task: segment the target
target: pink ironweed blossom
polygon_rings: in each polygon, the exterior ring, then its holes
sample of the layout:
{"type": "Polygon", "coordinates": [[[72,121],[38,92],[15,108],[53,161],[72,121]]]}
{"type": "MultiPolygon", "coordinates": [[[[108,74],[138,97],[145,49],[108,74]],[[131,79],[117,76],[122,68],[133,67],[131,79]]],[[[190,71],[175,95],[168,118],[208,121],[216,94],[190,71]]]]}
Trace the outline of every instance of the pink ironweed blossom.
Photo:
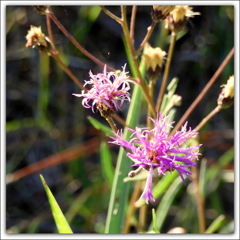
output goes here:
{"type": "Polygon", "coordinates": [[[136,127],[135,130],[128,128],[132,133],[130,141],[125,140],[122,136],[122,132],[114,133],[115,137],[110,137],[114,140],[111,143],[122,146],[130,151],[126,155],[135,163],[131,166],[137,166],[141,169],[149,170],[149,172],[143,192],[139,200],[144,198],[147,204],[150,201],[155,201],[152,192],[152,184],[153,170],[157,168],[158,175],[165,175],[167,171],[171,172],[177,170],[184,184],[186,184],[184,177],[184,175],[188,177],[191,173],[186,167],[196,166],[194,160],[198,159],[200,145],[188,147],[187,144],[188,139],[197,135],[199,133],[189,128],[187,131],[187,121],[182,127],[180,131],[177,131],[174,135],[170,136],[169,135],[168,127],[172,127],[173,122],[169,124],[167,122],[168,115],[164,117],[159,113],[156,120],[150,118],[154,124],[153,129],[141,128],[136,127]]]}
{"type": "Polygon", "coordinates": [[[106,64],[104,67],[103,73],[98,73],[97,75],[93,75],[91,71],[89,72],[90,80],[86,81],[85,82],[84,86],[88,84],[92,85],[92,87],[87,93],[83,90],[81,94],[73,94],[74,96],[79,97],[83,97],[82,103],[85,108],[91,108],[94,113],[94,106],[96,105],[97,109],[102,113],[110,110],[113,113],[119,110],[125,100],[130,102],[130,95],[128,91],[130,90],[130,86],[129,82],[135,83],[134,81],[130,80],[128,76],[128,72],[125,72],[126,64],[125,64],[122,71],[121,70],[119,74],[115,72],[107,72],[106,64]],[[90,100],[92,102],[90,105],[90,100]]]}

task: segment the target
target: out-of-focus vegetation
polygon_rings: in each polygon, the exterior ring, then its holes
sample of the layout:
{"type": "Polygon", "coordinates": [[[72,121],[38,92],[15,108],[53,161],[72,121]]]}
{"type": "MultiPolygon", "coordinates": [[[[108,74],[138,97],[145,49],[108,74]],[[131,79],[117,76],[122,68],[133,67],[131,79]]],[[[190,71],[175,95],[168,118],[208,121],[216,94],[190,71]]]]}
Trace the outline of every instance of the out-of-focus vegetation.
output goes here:
{"type": "MultiPolygon", "coordinates": [[[[88,117],[92,117],[106,124],[103,118],[98,114],[93,114],[91,109],[84,109],[81,103],[82,99],[74,97],[71,93],[77,93],[81,91],[51,57],[39,53],[38,49],[25,48],[26,41],[25,37],[31,25],[40,26],[47,35],[46,17],[36,13],[31,6],[6,6],[6,13],[6,172],[7,176],[6,197],[6,223],[7,233],[55,233],[56,228],[45,192],[38,174],[43,175],[54,195],[74,233],[103,233],[105,224],[111,188],[112,174],[103,170],[111,161],[114,168],[119,148],[104,144],[110,140],[102,131],[93,127],[88,117]]],[[[169,79],[178,77],[179,81],[176,93],[183,96],[182,105],[177,108],[177,121],[205,86],[234,45],[234,6],[195,6],[194,10],[202,14],[190,20],[184,33],[176,43],[169,79]]],[[[220,214],[225,216],[217,232],[232,234],[234,222],[234,110],[233,106],[215,115],[200,132],[200,141],[203,145],[202,160],[198,162],[202,179],[200,183],[205,193],[205,212],[208,227],[220,214]]],[[[119,69],[127,62],[120,26],[101,11],[99,6],[52,6],[52,10],[66,29],[92,54],[114,68],[119,69]]],[[[196,204],[192,191],[193,184],[189,181],[187,186],[182,185],[175,197],[163,223],[161,232],[165,232],[176,226],[181,226],[189,233],[195,233],[198,227],[196,204]]],[[[103,70],[82,54],[62,33],[52,22],[54,39],[61,58],[70,69],[82,82],[89,77],[88,71],[96,72],[103,70]]],[[[220,86],[226,82],[230,75],[234,75],[234,63],[232,59],[212,88],[188,119],[190,126],[194,127],[215,107],[218,96],[221,90],[220,86]]],[[[151,23],[150,6],[139,6],[137,15],[135,31],[135,45],[138,47],[146,33],[146,29],[151,23]]],[[[162,28],[160,23],[149,41],[153,46],[162,46],[166,52],[170,43],[161,41],[159,33],[162,28]]],[[[111,11],[119,14],[119,6],[108,6],[111,11]]],[[[161,201],[161,196],[151,207],[156,207],[161,201]]],[[[127,105],[119,115],[125,117],[127,105]]],[[[151,210],[148,216],[148,223],[152,220],[151,210]]],[[[130,17],[131,9],[130,5],[128,11],[130,17]]],[[[155,88],[159,89],[160,83],[155,88]]],[[[135,232],[134,228],[130,231],[135,232]]]]}

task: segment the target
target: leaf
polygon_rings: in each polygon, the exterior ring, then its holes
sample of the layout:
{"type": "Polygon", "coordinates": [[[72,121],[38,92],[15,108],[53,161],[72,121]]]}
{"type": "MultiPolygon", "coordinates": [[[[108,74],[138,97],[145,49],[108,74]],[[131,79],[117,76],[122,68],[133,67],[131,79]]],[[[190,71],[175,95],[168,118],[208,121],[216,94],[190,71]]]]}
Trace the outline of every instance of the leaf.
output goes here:
{"type": "MultiPolygon", "coordinates": [[[[126,213],[126,209],[128,202],[129,186],[129,182],[124,182],[123,179],[127,176],[130,169],[131,161],[126,155],[126,153],[123,147],[120,147],[113,183],[110,199],[107,218],[105,230],[105,233],[109,233],[113,234],[122,232],[124,222],[126,213]]],[[[126,121],[126,125],[134,128],[138,124],[138,120],[140,115],[140,111],[142,99],[142,90],[139,85],[135,85],[134,88],[130,105],[126,121]]],[[[123,137],[125,139],[129,139],[131,132],[126,129],[125,127],[123,137]]],[[[140,70],[142,72],[144,68],[142,64],[140,70]]]]}
{"type": "Polygon", "coordinates": [[[40,173],[40,177],[45,190],[48,198],[52,213],[58,230],[58,232],[62,234],[73,233],[70,227],[61,210],[58,204],[53,195],[46,182],[42,175],[40,173]]]}
{"type": "Polygon", "coordinates": [[[152,217],[153,227],[153,231],[156,233],[160,233],[157,227],[156,219],[156,215],[154,207],[152,210],[152,217]]]}
{"type": "Polygon", "coordinates": [[[107,180],[110,185],[111,187],[113,183],[114,174],[114,170],[111,159],[111,155],[108,147],[106,143],[104,142],[102,142],[100,146],[100,150],[101,162],[102,170],[103,174],[107,180]]]}
{"type": "Polygon", "coordinates": [[[90,117],[87,117],[90,122],[96,129],[101,130],[108,136],[114,136],[114,134],[112,132],[113,130],[105,125],[101,123],[97,120],[89,116],[90,117]]]}
{"type": "Polygon", "coordinates": [[[208,234],[216,232],[221,226],[225,219],[225,216],[224,215],[220,215],[219,217],[215,219],[205,232],[206,233],[208,234]]]}
{"type": "MultiPolygon", "coordinates": [[[[168,212],[175,197],[180,189],[183,185],[183,183],[180,177],[178,177],[172,184],[166,192],[162,199],[156,212],[156,217],[157,215],[156,222],[156,228],[160,230],[163,224],[168,212]]],[[[150,224],[149,231],[153,229],[153,222],[150,224]]]]}

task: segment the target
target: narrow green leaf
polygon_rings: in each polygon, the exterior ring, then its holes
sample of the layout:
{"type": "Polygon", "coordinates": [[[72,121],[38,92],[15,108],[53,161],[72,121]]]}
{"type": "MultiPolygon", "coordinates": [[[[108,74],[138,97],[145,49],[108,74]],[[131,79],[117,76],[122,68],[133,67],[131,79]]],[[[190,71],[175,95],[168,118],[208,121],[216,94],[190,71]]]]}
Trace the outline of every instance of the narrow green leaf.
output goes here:
{"type": "MultiPolygon", "coordinates": [[[[166,192],[162,199],[156,212],[157,219],[156,220],[156,228],[160,230],[163,224],[168,212],[175,197],[182,186],[184,185],[180,177],[178,177],[172,184],[166,192]]],[[[149,231],[153,229],[153,222],[150,224],[149,231]]]]}
{"type": "Polygon", "coordinates": [[[111,187],[113,183],[114,174],[114,170],[111,159],[111,155],[108,147],[106,143],[104,142],[102,142],[100,146],[100,152],[101,162],[102,170],[103,174],[110,185],[111,187]]]}
{"type": "MultiPolygon", "coordinates": [[[[173,173],[168,173],[160,179],[160,180],[154,187],[152,191],[153,195],[155,199],[159,198],[168,188],[171,185],[178,175],[178,172],[176,171],[171,172],[173,173]]],[[[145,204],[145,200],[143,199],[142,199],[137,203],[137,207],[140,207],[145,204]]]]}
{"type": "Polygon", "coordinates": [[[153,207],[152,212],[152,217],[153,227],[153,231],[156,233],[160,233],[157,227],[156,216],[155,210],[153,207]]]}
{"type": "Polygon", "coordinates": [[[89,116],[90,117],[87,117],[90,122],[96,129],[101,130],[108,136],[114,136],[112,132],[113,130],[107,126],[101,123],[97,120],[89,116]]]}
{"type": "Polygon", "coordinates": [[[206,175],[207,165],[207,161],[206,159],[202,159],[200,168],[199,177],[199,185],[202,197],[204,198],[202,199],[205,199],[206,191],[206,175]]]}
{"type": "MultiPolygon", "coordinates": [[[[108,212],[105,230],[105,233],[121,233],[123,228],[124,221],[126,213],[126,209],[128,201],[129,187],[129,182],[124,182],[123,179],[127,176],[129,171],[130,171],[131,161],[127,156],[126,158],[126,153],[122,146],[120,147],[119,156],[118,154],[117,164],[114,177],[113,185],[111,193],[108,212]]],[[[140,111],[142,99],[142,90],[139,85],[135,85],[132,96],[131,103],[129,108],[127,117],[126,122],[127,125],[133,128],[138,124],[138,120],[140,115],[140,111]]],[[[125,127],[123,137],[125,139],[129,139],[131,132],[126,129],[125,127]]],[[[140,70],[143,74],[144,69],[144,65],[140,66],[140,70]]]]}
{"type": "Polygon", "coordinates": [[[224,215],[220,215],[219,217],[215,219],[205,232],[205,233],[210,234],[215,232],[218,231],[222,224],[225,219],[225,216],[224,215]]]}
{"type": "Polygon", "coordinates": [[[59,233],[63,234],[64,233],[73,233],[61,210],[53,195],[46,182],[42,175],[40,173],[40,177],[45,190],[48,198],[52,213],[57,227],[59,233]]]}

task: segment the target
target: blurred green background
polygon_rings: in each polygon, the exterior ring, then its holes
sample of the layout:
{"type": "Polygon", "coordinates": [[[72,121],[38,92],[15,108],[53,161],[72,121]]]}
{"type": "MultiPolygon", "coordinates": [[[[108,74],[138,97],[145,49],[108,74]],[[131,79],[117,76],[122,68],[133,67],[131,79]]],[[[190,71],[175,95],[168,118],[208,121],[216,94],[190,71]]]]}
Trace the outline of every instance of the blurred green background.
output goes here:
{"type": "MultiPolygon", "coordinates": [[[[6,195],[6,225],[7,233],[54,233],[56,229],[44,190],[38,174],[43,175],[75,233],[103,233],[111,188],[110,177],[103,173],[104,168],[99,151],[101,142],[107,142],[108,138],[102,132],[91,125],[86,117],[91,116],[106,124],[103,118],[82,106],[81,99],[71,95],[82,92],[52,58],[39,53],[37,49],[25,48],[26,36],[31,25],[42,27],[43,32],[47,35],[46,18],[34,11],[31,6],[6,6],[6,172],[7,176],[6,195]]],[[[234,45],[234,6],[194,6],[193,10],[202,14],[190,19],[185,30],[176,45],[168,81],[174,77],[179,77],[179,82],[176,93],[183,97],[182,104],[177,110],[176,122],[180,118],[207,83],[234,45]]],[[[203,160],[198,163],[207,165],[205,177],[207,182],[206,196],[206,217],[208,226],[220,214],[227,216],[220,232],[233,233],[234,207],[234,164],[233,160],[234,130],[234,110],[233,106],[213,117],[200,132],[200,141],[203,145],[203,160]]],[[[116,69],[120,69],[127,61],[124,51],[121,27],[100,10],[100,6],[52,6],[52,10],[63,25],[88,51],[101,60],[116,69]]],[[[195,200],[191,193],[192,184],[189,182],[187,186],[183,186],[177,196],[170,210],[162,230],[166,232],[173,227],[182,226],[190,233],[195,233],[198,229],[195,200]]],[[[103,69],[85,57],[63,34],[52,22],[55,43],[60,57],[69,68],[81,81],[88,80],[89,69],[95,74],[103,69]]],[[[218,96],[221,90],[220,85],[224,84],[230,76],[234,74],[234,62],[232,59],[217,81],[188,119],[189,125],[193,128],[215,107],[218,96]]],[[[146,33],[147,27],[151,25],[151,6],[138,6],[135,31],[135,47],[139,46],[146,33]]],[[[159,36],[163,24],[158,24],[149,42],[153,47],[162,46],[164,51],[168,51],[169,39],[164,40],[159,36]]],[[[110,155],[114,167],[118,151],[117,147],[110,146],[112,151],[110,155]]],[[[106,6],[110,10],[120,17],[120,6],[106,6]]],[[[118,114],[125,119],[128,105],[118,114]]],[[[143,105],[142,122],[146,116],[145,105],[143,105]]],[[[156,92],[158,92],[162,78],[156,85],[156,92]]],[[[129,20],[131,15],[131,5],[128,9],[129,20]]],[[[149,209],[158,205],[160,198],[149,209]]],[[[151,221],[151,212],[148,213],[149,221],[151,221]]],[[[134,226],[130,231],[136,232],[134,226]]]]}

